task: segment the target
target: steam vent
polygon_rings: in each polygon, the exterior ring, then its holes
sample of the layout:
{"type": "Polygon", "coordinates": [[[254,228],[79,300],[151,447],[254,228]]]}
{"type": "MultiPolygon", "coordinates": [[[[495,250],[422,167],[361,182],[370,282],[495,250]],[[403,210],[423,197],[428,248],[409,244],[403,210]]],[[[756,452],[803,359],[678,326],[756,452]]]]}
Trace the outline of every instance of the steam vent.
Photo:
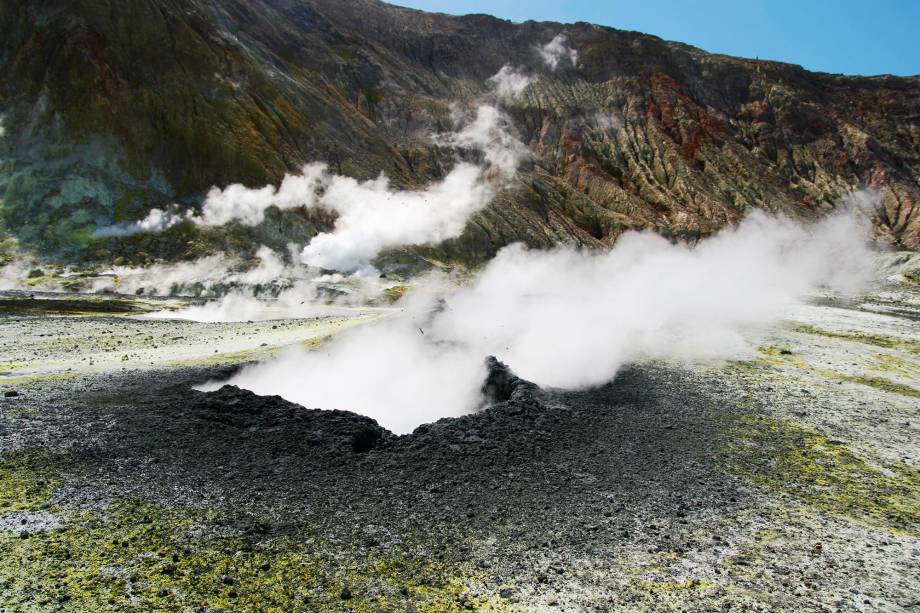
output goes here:
{"type": "Polygon", "coordinates": [[[603,2],[521,3],[343,0],[0,0],[0,612],[423,612],[920,611],[920,83],[919,8],[905,2],[879,8],[848,0],[834,18],[785,1],[702,7],[670,0],[612,7],[603,2]]]}

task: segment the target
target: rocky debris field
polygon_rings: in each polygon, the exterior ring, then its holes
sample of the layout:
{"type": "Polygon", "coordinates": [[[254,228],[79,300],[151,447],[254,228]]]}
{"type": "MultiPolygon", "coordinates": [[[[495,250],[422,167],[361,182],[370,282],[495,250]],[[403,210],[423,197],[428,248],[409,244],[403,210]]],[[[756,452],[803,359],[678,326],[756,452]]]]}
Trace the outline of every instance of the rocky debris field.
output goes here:
{"type": "Polygon", "coordinates": [[[228,377],[244,360],[260,359],[261,337],[289,326],[301,330],[276,344],[310,342],[317,320],[214,324],[144,320],[112,312],[90,314],[6,312],[0,319],[5,364],[0,385],[0,610],[365,611],[560,610],[723,610],[906,611],[920,609],[920,338],[920,288],[896,274],[863,299],[848,302],[819,296],[771,333],[749,360],[703,364],[635,363],[602,388],[572,392],[538,389],[493,360],[484,387],[493,404],[478,413],[422,426],[398,438],[359,414],[302,407],[228,386],[210,394],[191,389],[200,382],[228,377]],[[178,347],[251,332],[241,345],[217,345],[217,355],[146,354],[136,365],[107,362],[72,370],[38,366],[68,361],[69,351],[105,353],[88,339],[106,339],[107,347],[136,330],[155,338],[175,328],[163,347],[178,347]]]}

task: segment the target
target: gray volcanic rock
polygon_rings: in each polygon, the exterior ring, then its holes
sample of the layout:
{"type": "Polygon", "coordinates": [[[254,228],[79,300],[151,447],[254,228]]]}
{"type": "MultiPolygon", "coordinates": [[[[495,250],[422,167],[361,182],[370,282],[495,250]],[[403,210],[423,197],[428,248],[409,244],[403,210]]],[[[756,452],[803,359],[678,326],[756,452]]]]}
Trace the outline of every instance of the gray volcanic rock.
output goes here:
{"type": "Polygon", "coordinates": [[[809,72],[797,66],[722,56],[641,34],[584,24],[513,23],[481,15],[454,17],[399,8],[371,0],[140,0],[136,2],[1,0],[0,11],[0,110],[6,134],[0,138],[0,223],[30,246],[93,258],[193,257],[217,249],[245,251],[260,243],[281,247],[292,238],[303,241],[331,221],[298,213],[276,214],[256,230],[234,227],[208,232],[180,225],[161,235],[101,240],[90,237],[95,227],[140,218],[151,208],[174,202],[195,206],[209,187],[238,181],[254,187],[275,182],[307,161],[326,160],[335,171],[365,179],[386,171],[396,185],[413,188],[444,175],[452,157],[428,137],[455,127],[450,105],[473,106],[489,92],[488,78],[508,62],[536,79],[519,98],[503,103],[519,136],[535,153],[516,181],[468,224],[462,236],[437,248],[413,250],[422,255],[477,264],[513,240],[543,248],[560,242],[603,247],[629,228],[650,228],[669,236],[693,238],[710,234],[756,207],[807,218],[827,213],[841,196],[862,185],[877,188],[882,198],[875,222],[880,237],[903,247],[920,249],[920,78],[850,77],[809,72]],[[561,33],[578,53],[577,65],[548,69],[535,49],[561,33]]]}
{"type": "MultiPolygon", "coordinates": [[[[315,410],[230,387],[206,394],[192,388],[203,381],[224,380],[240,368],[238,347],[223,360],[177,363],[174,352],[131,365],[100,359],[107,349],[139,336],[180,344],[216,345],[214,325],[130,319],[106,311],[91,315],[7,313],[0,321],[0,343],[9,349],[5,367],[23,396],[0,400],[0,606],[13,610],[415,610],[419,611],[516,610],[909,610],[916,605],[916,561],[920,555],[920,448],[917,444],[917,317],[916,254],[899,254],[879,267],[885,283],[857,300],[818,299],[799,313],[804,317],[772,331],[749,359],[721,364],[632,363],[606,386],[570,391],[537,388],[492,358],[485,383],[489,405],[466,416],[439,420],[398,438],[353,412],[315,410]],[[56,372],[46,365],[76,360],[72,349],[90,332],[107,341],[93,349],[99,365],[56,372]]],[[[216,331],[253,333],[252,323],[216,331]]]]}

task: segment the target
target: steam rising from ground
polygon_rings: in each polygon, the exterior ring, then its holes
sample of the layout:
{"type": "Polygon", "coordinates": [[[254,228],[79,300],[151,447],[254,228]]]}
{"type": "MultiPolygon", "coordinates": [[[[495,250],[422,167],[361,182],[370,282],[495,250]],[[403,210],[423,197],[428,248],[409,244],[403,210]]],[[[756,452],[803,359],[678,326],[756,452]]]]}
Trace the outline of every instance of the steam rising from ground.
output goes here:
{"type": "Polygon", "coordinates": [[[538,52],[546,64],[554,72],[563,60],[570,60],[572,67],[576,66],[578,54],[577,51],[568,46],[565,34],[558,34],[548,43],[538,48],[538,52]]]}
{"type": "Polygon", "coordinates": [[[210,190],[202,209],[201,218],[196,220],[200,225],[213,226],[223,225],[235,220],[244,225],[253,226],[263,222],[267,208],[276,207],[282,210],[316,205],[316,191],[325,181],[329,180],[326,163],[312,163],[304,166],[300,175],[286,174],[278,189],[271,185],[258,189],[248,188],[241,184],[233,184],[223,189],[215,187],[210,190]]]}
{"type": "MultiPolygon", "coordinates": [[[[499,100],[507,101],[517,99],[537,78],[527,74],[522,69],[506,64],[494,75],[488,79],[488,83],[493,86],[495,94],[499,100]]],[[[560,33],[547,44],[536,47],[536,52],[551,71],[555,71],[563,61],[569,61],[574,68],[577,64],[578,52],[568,45],[566,36],[560,33]]]]}
{"type": "Polygon", "coordinates": [[[301,249],[293,244],[288,246],[292,256],[287,257],[265,246],[258,248],[253,261],[225,254],[216,254],[185,262],[157,263],[142,267],[118,266],[92,271],[58,267],[44,268],[41,262],[16,249],[9,263],[0,266],[0,291],[19,290],[107,293],[116,293],[149,297],[193,297],[211,299],[208,303],[179,310],[165,310],[149,314],[151,318],[184,319],[206,322],[221,322],[310,317],[340,313],[340,309],[390,300],[384,293],[400,283],[380,277],[376,270],[358,271],[350,275],[321,272],[299,263],[296,258],[301,249]]]}
{"type": "Polygon", "coordinates": [[[189,210],[181,211],[173,207],[165,210],[157,208],[152,209],[145,218],[137,222],[121,223],[98,229],[92,234],[96,237],[118,237],[131,236],[137,234],[162,232],[184,221],[193,219],[193,213],[189,210]]]}
{"type": "Polygon", "coordinates": [[[864,243],[867,226],[854,214],[836,214],[808,227],[756,213],[739,225],[693,247],[647,233],[623,235],[614,250],[604,253],[586,253],[564,248],[541,253],[518,246],[505,247],[471,286],[456,288],[435,282],[403,303],[404,312],[376,324],[343,333],[319,351],[293,350],[279,360],[246,369],[230,382],[263,394],[278,394],[309,407],[353,410],[370,416],[397,433],[408,432],[420,423],[473,411],[481,400],[479,391],[485,375],[484,357],[494,354],[522,376],[542,385],[576,388],[601,384],[611,379],[626,362],[643,359],[704,359],[738,356],[750,350],[751,343],[806,294],[822,283],[843,291],[855,290],[865,277],[871,257],[864,243]]]}
{"type": "Polygon", "coordinates": [[[522,94],[525,89],[533,83],[534,78],[521,72],[510,65],[504,65],[499,71],[489,79],[489,83],[493,85],[497,96],[501,99],[507,100],[516,98],[522,94]]]}
{"type": "Polygon", "coordinates": [[[299,175],[286,175],[280,185],[252,189],[239,184],[210,189],[199,216],[188,212],[155,209],[143,220],[129,224],[121,224],[98,230],[96,236],[124,236],[141,232],[162,231],[186,219],[203,226],[218,226],[234,221],[251,226],[261,223],[270,207],[281,209],[301,208],[321,210],[337,214],[334,230],[313,237],[300,257],[305,264],[321,268],[348,271],[365,266],[384,249],[405,245],[435,243],[459,236],[471,215],[484,208],[504,182],[511,177],[527,149],[507,132],[507,121],[495,107],[482,105],[469,125],[441,140],[451,145],[481,151],[486,165],[459,162],[444,179],[415,192],[392,189],[384,173],[374,180],[362,181],[330,173],[325,163],[306,164],[299,175]]]}

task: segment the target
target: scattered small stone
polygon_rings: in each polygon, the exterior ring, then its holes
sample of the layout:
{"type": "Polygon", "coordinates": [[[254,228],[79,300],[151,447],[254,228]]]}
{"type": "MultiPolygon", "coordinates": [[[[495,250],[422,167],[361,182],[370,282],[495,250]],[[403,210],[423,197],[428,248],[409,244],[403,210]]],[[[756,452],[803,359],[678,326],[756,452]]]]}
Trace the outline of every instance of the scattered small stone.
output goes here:
{"type": "Polygon", "coordinates": [[[375,537],[371,536],[366,536],[363,540],[362,544],[366,547],[375,547],[379,545],[379,541],[375,537]]]}

